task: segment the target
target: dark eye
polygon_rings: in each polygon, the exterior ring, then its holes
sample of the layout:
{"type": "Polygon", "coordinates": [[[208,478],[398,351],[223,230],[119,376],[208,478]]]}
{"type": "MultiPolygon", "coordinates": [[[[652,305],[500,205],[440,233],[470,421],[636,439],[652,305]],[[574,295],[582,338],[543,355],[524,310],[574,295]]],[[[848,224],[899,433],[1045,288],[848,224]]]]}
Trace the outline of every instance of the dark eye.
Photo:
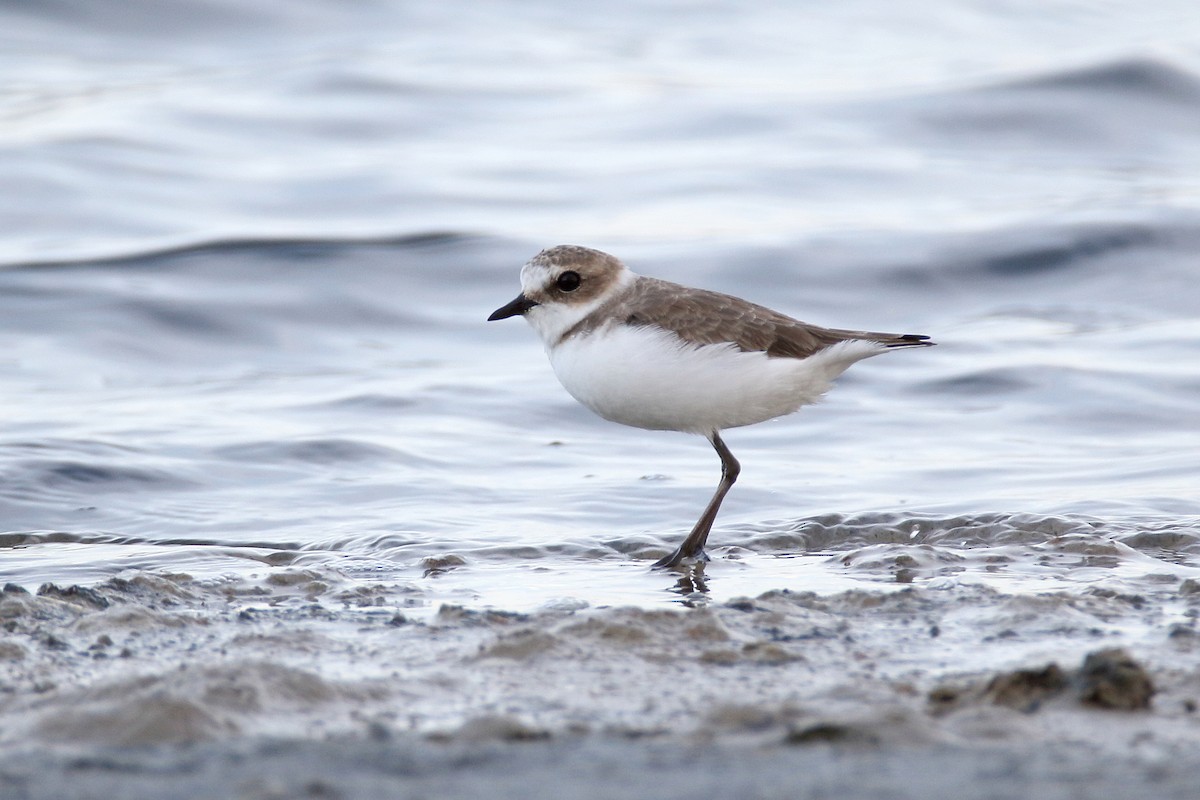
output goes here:
{"type": "Polygon", "coordinates": [[[557,279],[557,285],[558,289],[564,292],[571,292],[577,289],[581,282],[581,277],[577,272],[571,271],[564,271],[557,279]]]}

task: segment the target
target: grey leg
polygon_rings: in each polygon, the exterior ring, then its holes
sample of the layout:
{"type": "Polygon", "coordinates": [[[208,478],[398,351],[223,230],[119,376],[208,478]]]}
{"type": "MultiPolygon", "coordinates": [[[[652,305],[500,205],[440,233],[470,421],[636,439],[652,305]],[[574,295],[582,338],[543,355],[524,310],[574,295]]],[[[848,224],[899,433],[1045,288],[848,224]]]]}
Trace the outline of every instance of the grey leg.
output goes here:
{"type": "Polygon", "coordinates": [[[689,535],[675,552],[652,565],[657,568],[677,567],[683,561],[705,561],[709,559],[704,552],[704,546],[723,499],[736,480],[740,472],[740,464],[726,446],[716,430],[707,436],[720,457],[722,465],[722,476],[715,493],[689,535]]]}

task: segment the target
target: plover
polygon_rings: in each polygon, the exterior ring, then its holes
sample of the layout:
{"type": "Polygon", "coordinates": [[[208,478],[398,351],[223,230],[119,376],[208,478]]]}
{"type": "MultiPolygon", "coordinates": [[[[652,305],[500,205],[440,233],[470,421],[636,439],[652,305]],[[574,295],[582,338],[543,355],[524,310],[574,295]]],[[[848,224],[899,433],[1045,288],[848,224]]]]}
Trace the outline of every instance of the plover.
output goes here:
{"type": "Polygon", "coordinates": [[[677,431],[704,435],[719,454],[723,470],[717,490],[679,549],[655,563],[655,567],[671,567],[708,560],[703,548],[722,501],[738,477],[740,465],[721,438],[720,432],[789,414],[819,399],[835,378],[855,362],[896,348],[932,346],[928,336],[831,329],[811,325],[739,298],[638,275],[612,255],[585,247],[565,245],[543,250],[521,269],[521,294],[488,316],[490,321],[523,315],[541,338],[556,376],[574,398],[606,420],[646,429],[677,431]]]}

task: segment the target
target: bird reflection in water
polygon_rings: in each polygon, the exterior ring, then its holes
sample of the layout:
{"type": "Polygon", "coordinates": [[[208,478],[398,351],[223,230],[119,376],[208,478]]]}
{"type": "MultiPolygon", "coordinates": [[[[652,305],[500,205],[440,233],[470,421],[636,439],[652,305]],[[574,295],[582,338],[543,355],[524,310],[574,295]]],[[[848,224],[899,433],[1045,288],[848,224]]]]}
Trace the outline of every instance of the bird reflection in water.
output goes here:
{"type": "Polygon", "coordinates": [[[701,561],[682,568],[676,568],[674,574],[677,578],[673,586],[666,590],[680,596],[679,603],[688,607],[698,607],[707,605],[709,601],[709,589],[705,576],[705,562],[701,561]]]}

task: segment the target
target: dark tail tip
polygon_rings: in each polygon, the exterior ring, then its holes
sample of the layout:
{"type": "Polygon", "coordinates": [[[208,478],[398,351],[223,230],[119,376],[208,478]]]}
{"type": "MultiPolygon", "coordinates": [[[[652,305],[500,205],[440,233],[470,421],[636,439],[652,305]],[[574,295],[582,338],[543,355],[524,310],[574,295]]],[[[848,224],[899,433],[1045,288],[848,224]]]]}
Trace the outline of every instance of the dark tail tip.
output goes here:
{"type": "Polygon", "coordinates": [[[935,346],[937,344],[930,340],[930,336],[911,334],[905,334],[896,337],[891,341],[887,342],[887,347],[935,346]]]}

